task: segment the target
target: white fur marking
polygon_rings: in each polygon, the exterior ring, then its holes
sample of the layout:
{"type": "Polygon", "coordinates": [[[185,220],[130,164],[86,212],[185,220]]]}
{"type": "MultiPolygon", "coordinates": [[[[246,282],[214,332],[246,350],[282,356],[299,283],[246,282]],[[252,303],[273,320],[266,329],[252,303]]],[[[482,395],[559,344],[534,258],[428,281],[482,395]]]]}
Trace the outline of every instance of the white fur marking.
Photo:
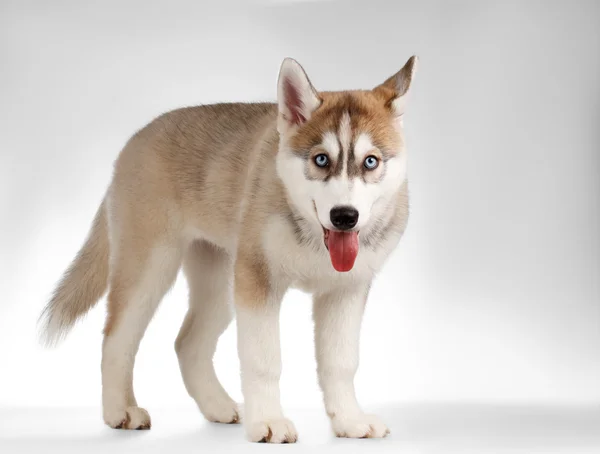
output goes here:
{"type": "Polygon", "coordinates": [[[375,148],[369,135],[365,133],[360,133],[354,145],[354,153],[356,161],[360,162],[364,160],[369,153],[375,148]]]}
{"type": "Polygon", "coordinates": [[[346,175],[347,167],[347,160],[346,158],[351,145],[352,137],[351,123],[351,119],[349,113],[345,112],[342,116],[339,127],[338,131],[338,135],[342,148],[341,153],[341,157],[344,159],[342,171],[342,176],[346,175]]]}
{"type": "Polygon", "coordinates": [[[257,442],[263,440],[273,443],[295,442],[297,438],[297,433],[293,423],[284,417],[280,402],[279,380],[281,373],[281,359],[279,333],[279,312],[281,301],[281,297],[274,297],[269,301],[263,302],[259,308],[251,308],[244,306],[253,302],[242,302],[236,305],[238,333],[238,351],[240,359],[242,382],[242,388],[244,396],[244,425],[248,439],[257,442]]]}
{"type": "Polygon", "coordinates": [[[315,297],[314,301],[315,341],[319,382],[322,389],[326,410],[332,421],[333,428],[337,436],[356,438],[385,436],[389,431],[378,419],[364,414],[358,404],[355,393],[354,380],[359,360],[359,340],[361,323],[369,285],[357,286],[315,297]]]}
{"type": "Polygon", "coordinates": [[[336,160],[342,155],[342,151],[339,146],[338,140],[336,134],[330,131],[323,134],[322,147],[327,151],[329,155],[332,159],[336,160]]]}

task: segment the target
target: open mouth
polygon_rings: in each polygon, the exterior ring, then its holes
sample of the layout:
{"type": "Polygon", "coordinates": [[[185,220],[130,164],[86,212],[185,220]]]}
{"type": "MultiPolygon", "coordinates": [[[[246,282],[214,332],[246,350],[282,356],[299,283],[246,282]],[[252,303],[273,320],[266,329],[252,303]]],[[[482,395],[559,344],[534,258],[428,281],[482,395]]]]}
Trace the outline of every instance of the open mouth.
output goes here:
{"type": "Polygon", "coordinates": [[[335,270],[339,272],[349,272],[353,267],[359,250],[358,231],[344,231],[330,230],[323,227],[324,237],[324,243],[329,252],[332,264],[335,270]]]}

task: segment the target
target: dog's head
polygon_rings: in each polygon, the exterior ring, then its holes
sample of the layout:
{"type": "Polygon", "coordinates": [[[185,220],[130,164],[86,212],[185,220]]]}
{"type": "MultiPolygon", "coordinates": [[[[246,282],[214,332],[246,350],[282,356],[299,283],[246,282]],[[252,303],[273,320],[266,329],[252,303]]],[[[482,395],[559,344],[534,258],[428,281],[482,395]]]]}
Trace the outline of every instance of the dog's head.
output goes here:
{"type": "Polygon", "coordinates": [[[390,199],[395,196],[406,178],[407,159],[404,144],[402,121],[407,96],[416,68],[417,58],[413,55],[400,71],[372,90],[332,92],[317,92],[299,63],[290,58],[283,60],[278,81],[278,114],[277,127],[280,137],[277,165],[278,174],[285,186],[291,202],[304,218],[322,228],[325,244],[329,250],[334,268],[339,271],[350,271],[358,252],[358,233],[377,220],[390,199]]]}

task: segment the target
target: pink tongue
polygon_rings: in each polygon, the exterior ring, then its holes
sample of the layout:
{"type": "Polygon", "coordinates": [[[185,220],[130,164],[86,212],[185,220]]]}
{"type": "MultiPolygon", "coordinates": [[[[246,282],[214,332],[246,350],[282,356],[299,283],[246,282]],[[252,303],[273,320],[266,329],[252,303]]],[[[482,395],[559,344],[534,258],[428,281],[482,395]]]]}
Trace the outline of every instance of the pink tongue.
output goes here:
{"type": "Polygon", "coordinates": [[[345,272],[350,271],[353,267],[359,250],[358,236],[358,232],[349,232],[329,231],[328,242],[328,247],[333,267],[337,272],[345,272]]]}

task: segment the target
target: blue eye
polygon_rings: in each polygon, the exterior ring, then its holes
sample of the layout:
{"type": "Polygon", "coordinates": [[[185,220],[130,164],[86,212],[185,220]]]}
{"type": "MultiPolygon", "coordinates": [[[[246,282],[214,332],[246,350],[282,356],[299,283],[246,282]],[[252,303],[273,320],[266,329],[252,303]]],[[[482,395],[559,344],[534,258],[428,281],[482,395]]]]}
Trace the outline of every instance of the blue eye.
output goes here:
{"type": "Polygon", "coordinates": [[[364,166],[369,170],[373,170],[378,167],[379,163],[379,160],[374,156],[368,156],[364,161],[364,166]]]}
{"type": "Polygon", "coordinates": [[[315,156],[314,161],[317,166],[322,167],[326,167],[329,163],[329,161],[327,155],[323,154],[318,154],[320,155],[315,156]]]}

